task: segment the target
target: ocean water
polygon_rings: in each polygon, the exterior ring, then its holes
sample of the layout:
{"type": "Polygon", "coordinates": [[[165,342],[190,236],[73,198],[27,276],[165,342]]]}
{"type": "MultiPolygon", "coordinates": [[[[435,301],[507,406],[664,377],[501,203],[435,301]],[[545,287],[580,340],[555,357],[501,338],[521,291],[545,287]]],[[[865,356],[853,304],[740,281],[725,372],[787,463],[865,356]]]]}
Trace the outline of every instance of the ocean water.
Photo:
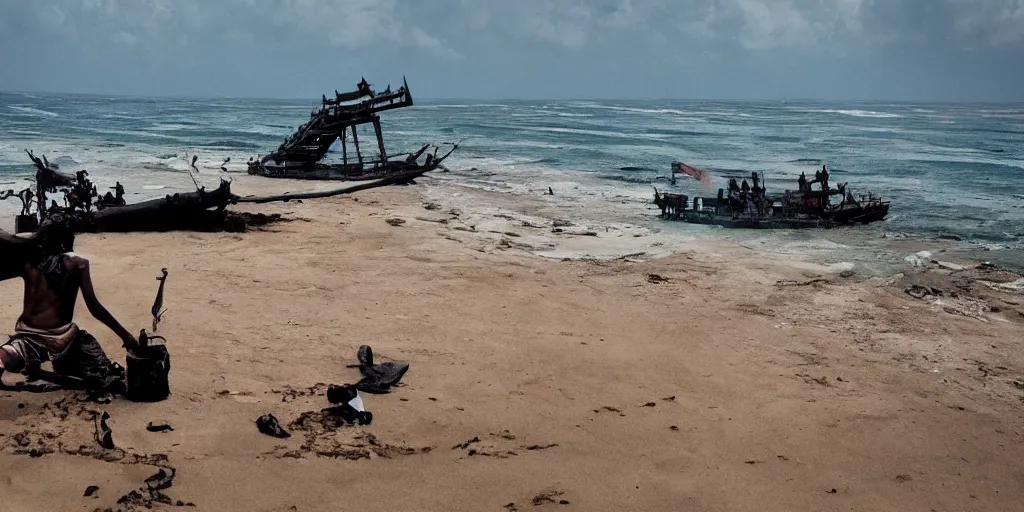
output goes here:
{"type": "MultiPolygon", "coordinates": [[[[810,175],[826,163],[833,183],[847,182],[854,193],[872,192],[892,201],[890,218],[885,223],[832,233],[748,233],[743,240],[758,243],[774,236],[798,251],[817,239],[859,246],[858,240],[942,237],[1020,268],[1024,246],[1024,105],[671,101],[418,101],[416,106],[383,114],[386,142],[392,154],[417,149],[421,144],[463,140],[451,161],[446,179],[509,193],[534,193],[532,187],[546,190],[546,183],[573,184],[566,200],[581,194],[608,198],[607,208],[621,217],[636,216],[636,222],[659,223],[649,204],[654,188],[692,193],[702,192],[694,181],[682,180],[673,188],[667,182],[670,162],[677,159],[717,175],[715,186],[724,186],[723,175],[761,171],[771,192],[794,187],[801,170],[810,175]]],[[[119,180],[139,199],[193,187],[186,171],[189,155],[198,155],[202,181],[215,184],[222,161],[230,156],[229,173],[245,173],[245,161],[274,148],[299,125],[305,122],[320,100],[182,99],[0,93],[0,189],[24,187],[33,171],[24,149],[43,154],[69,172],[85,168],[101,187],[119,180]]],[[[15,197],[0,205],[0,213],[15,212],[19,203],[15,197]]],[[[663,229],[685,232],[699,228],[664,222],[663,229]]]]}

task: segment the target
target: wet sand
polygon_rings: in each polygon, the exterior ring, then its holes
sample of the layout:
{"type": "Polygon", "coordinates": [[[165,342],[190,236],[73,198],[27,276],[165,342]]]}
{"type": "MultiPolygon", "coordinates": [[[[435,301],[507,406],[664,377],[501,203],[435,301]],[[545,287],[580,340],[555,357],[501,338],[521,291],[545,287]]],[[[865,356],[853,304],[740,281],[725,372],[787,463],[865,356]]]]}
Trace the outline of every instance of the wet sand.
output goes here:
{"type": "MultiPolygon", "coordinates": [[[[240,511],[399,510],[1023,510],[1024,438],[1024,298],[1015,290],[973,289],[971,307],[949,302],[956,276],[941,270],[908,268],[903,277],[842,277],[840,269],[774,257],[724,241],[667,241],[656,233],[600,221],[553,228],[543,208],[520,204],[518,215],[451,204],[426,187],[392,187],[347,197],[266,206],[259,211],[283,213],[292,221],[247,234],[112,234],[80,236],[76,252],[89,258],[100,299],[133,332],[147,325],[160,267],[170,269],[161,332],[170,341],[172,397],[161,403],[92,405],[65,391],[43,394],[0,392],[0,510],[90,510],[112,507],[165,463],[177,471],[162,509],[240,511]],[[328,405],[323,384],[356,382],[356,349],[370,344],[379,359],[411,362],[402,386],[385,395],[364,395],[373,424],[332,429],[314,421],[291,423],[328,405]],[[116,450],[102,450],[93,439],[92,410],[108,410],[116,450]],[[271,412],[293,433],[287,440],[258,433],[254,420],[271,412]],[[946,290],[942,298],[915,299],[902,291],[911,281],[946,290]],[[148,433],[147,422],[168,422],[173,432],[148,433]],[[572,259],[595,252],[614,259],[572,259]],[[100,486],[94,497],[82,497],[89,485],[100,486]]],[[[21,282],[0,282],[0,319],[12,327],[20,310],[21,282]]],[[[118,341],[78,304],[80,325],[97,335],[109,354],[124,362],[118,341]]]]}

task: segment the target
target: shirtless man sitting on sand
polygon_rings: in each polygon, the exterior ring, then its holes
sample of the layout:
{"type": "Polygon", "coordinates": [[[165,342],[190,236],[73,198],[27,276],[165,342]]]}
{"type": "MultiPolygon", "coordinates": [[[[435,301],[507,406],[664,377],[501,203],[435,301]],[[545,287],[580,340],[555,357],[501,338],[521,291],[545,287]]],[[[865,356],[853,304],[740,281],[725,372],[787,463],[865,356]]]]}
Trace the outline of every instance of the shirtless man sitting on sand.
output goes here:
{"type": "Polygon", "coordinates": [[[79,289],[90,313],[115,333],[127,347],[134,346],[135,338],[109,313],[96,296],[91,279],[88,260],[73,254],[74,234],[66,225],[50,224],[42,227],[34,237],[25,240],[0,231],[0,249],[7,255],[1,255],[0,281],[20,275],[25,283],[23,311],[15,326],[15,333],[8,342],[0,346],[0,379],[5,371],[27,374],[30,379],[43,362],[51,361],[56,374],[81,379],[87,389],[102,389],[118,379],[121,368],[109,359],[95,338],[74,323],[73,316],[79,289]]]}

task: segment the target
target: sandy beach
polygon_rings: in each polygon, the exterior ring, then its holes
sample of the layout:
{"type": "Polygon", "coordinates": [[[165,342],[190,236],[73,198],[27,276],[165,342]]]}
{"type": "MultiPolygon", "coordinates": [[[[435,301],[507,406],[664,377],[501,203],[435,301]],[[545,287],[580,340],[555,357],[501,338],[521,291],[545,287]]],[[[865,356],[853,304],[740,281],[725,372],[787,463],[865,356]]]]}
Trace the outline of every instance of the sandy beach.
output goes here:
{"type": "MultiPolygon", "coordinates": [[[[159,463],[176,469],[167,504],[151,504],[156,509],[227,511],[444,510],[628,510],[773,511],[800,510],[917,511],[1024,510],[1024,299],[1011,276],[992,269],[908,265],[903,274],[879,277],[762,254],[727,241],[669,241],[641,227],[571,222],[553,225],[542,204],[510,198],[495,210],[470,210],[437,187],[413,186],[380,189],[324,200],[268,205],[258,211],[283,214],[288,221],[243,234],[170,233],[80,235],[75,252],[90,259],[98,295],[119,320],[135,332],[147,325],[160,267],[167,267],[166,316],[160,328],[172,354],[171,397],[160,403],[87,403],[71,392],[0,392],[0,511],[142,509],[147,500],[118,500],[141,487],[159,463]],[[301,415],[327,407],[326,384],[355,383],[357,348],[369,344],[379,359],[410,362],[403,385],[384,395],[363,395],[373,424],[332,429],[301,415]],[[92,411],[108,411],[116,449],[104,450],[93,439],[92,411]],[[293,436],[283,440],[259,433],[253,421],[267,412],[275,415],[293,436]],[[928,288],[920,300],[904,292],[911,283],[928,288]],[[148,432],[147,423],[169,423],[174,431],[148,432]]],[[[0,282],[0,320],[12,329],[21,307],[22,282],[0,282]]],[[[121,344],[79,304],[78,319],[123,364],[121,344]]]]}

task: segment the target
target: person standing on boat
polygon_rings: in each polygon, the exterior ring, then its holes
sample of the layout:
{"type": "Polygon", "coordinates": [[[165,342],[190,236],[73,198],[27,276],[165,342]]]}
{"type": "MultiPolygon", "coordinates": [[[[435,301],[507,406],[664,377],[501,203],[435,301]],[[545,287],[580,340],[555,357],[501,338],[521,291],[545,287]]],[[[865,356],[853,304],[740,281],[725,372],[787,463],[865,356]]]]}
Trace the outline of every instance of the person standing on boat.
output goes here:
{"type": "Polygon", "coordinates": [[[807,187],[807,179],[805,174],[802,170],[801,174],[798,179],[798,183],[799,191],[802,192],[806,191],[807,187]]]}
{"type": "Polygon", "coordinates": [[[828,181],[829,177],[829,174],[825,165],[823,165],[820,178],[822,186],[822,190],[828,191],[829,189],[828,181]]]}

